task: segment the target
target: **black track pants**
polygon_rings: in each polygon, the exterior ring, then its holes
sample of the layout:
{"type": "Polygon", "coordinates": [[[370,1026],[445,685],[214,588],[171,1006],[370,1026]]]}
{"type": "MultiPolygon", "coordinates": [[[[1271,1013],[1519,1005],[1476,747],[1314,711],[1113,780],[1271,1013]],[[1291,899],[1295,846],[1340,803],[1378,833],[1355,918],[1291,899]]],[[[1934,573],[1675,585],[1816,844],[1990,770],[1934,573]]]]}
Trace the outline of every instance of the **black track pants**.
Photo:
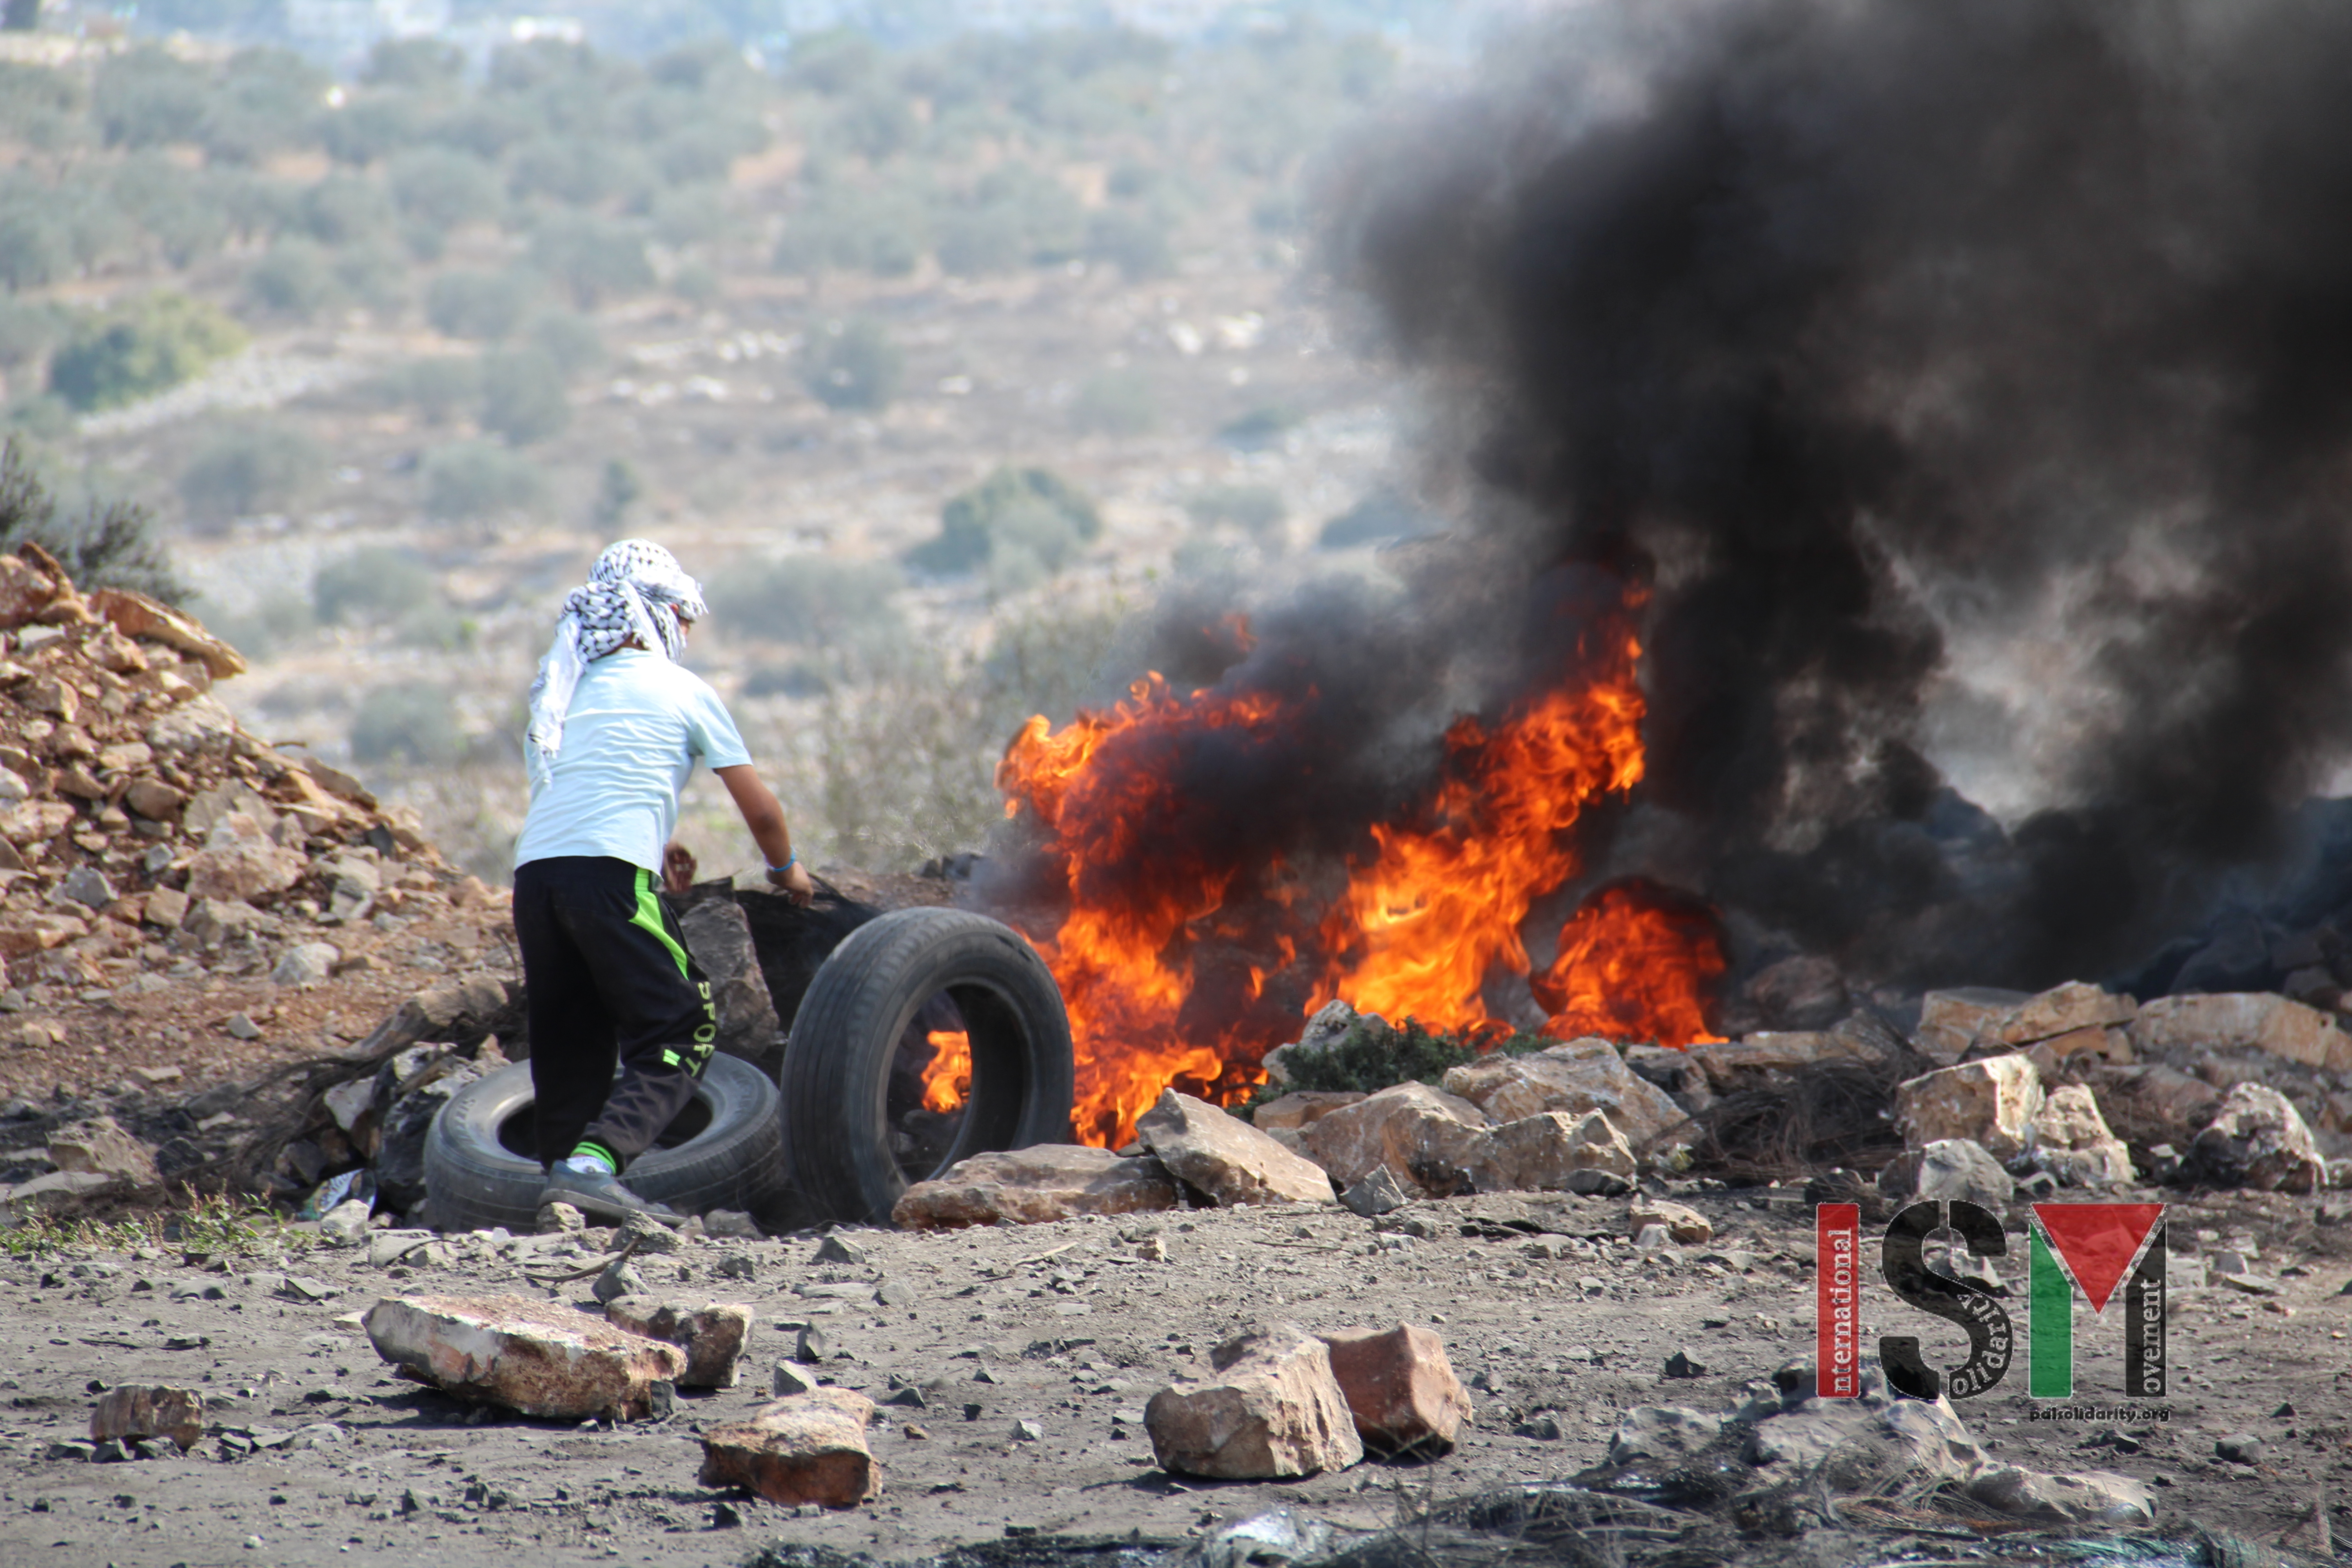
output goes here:
{"type": "Polygon", "coordinates": [[[710,984],[694,963],[650,871],[613,858],[560,857],[526,862],[515,873],[513,911],[527,987],[538,1154],[547,1168],[585,1142],[604,1149],[622,1171],[647,1150],[692,1097],[693,1086],[714,1048],[718,1025],[710,984]]]}

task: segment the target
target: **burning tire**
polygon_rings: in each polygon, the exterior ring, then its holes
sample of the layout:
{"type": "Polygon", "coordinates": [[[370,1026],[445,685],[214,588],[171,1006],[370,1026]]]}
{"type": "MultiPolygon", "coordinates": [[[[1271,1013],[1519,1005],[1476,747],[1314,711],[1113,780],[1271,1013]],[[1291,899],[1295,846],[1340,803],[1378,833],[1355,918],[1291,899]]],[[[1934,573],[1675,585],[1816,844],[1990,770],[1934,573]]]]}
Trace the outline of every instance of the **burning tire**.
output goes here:
{"type": "Polygon", "coordinates": [[[782,1122],[801,1194],[821,1221],[885,1224],[905,1188],[974,1153],[1068,1140],[1075,1075],[1070,1028],[1058,986],[1038,953],[1011,928],[976,913],[916,907],[888,913],[854,931],[819,970],[799,1009],[783,1058],[782,1122]]]}
{"type": "MultiPolygon", "coordinates": [[[[639,1194],[690,1215],[724,1207],[771,1219],[785,1199],[788,1179],[779,1139],[776,1087],[754,1065],[720,1054],[709,1059],[692,1100],[652,1149],[629,1168],[624,1181],[639,1194]]],[[[531,1079],[527,1061],[497,1070],[459,1090],[436,1116],[425,1145],[425,1179],[435,1225],[444,1230],[501,1226],[524,1235],[535,1228],[539,1195],[546,1181],[534,1152],[531,1079]]]]}

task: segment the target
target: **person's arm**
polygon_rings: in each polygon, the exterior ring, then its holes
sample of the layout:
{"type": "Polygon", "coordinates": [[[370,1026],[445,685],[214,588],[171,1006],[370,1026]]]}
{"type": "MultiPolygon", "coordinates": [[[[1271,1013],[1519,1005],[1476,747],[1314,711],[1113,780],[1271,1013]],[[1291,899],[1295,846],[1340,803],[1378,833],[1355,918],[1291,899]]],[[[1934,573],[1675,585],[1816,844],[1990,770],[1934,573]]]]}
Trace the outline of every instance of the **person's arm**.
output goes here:
{"type": "Polygon", "coordinates": [[[770,868],[783,867],[783,871],[770,870],[768,879],[798,903],[806,904],[814,898],[814,887],[805,866],[799,863],[793,848],[782,807],[772,790],[760,779],[754,767],[747,763],[713,769],[715,775],[722,782],[770,868]]]}

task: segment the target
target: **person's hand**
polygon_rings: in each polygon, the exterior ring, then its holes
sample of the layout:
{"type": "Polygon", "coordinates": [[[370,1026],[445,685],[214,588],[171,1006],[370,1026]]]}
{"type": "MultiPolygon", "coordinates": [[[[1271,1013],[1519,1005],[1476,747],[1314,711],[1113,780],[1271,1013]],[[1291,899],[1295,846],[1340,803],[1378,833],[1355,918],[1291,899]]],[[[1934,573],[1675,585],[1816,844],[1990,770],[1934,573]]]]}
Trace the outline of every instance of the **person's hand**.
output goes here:
{"type": "Polygon", "coordinates": [[[681,897],[689,892],[693,885],[698,868],[697,858],[681,843],[672,839],[664,852],[662,880],[666,891],[675,897],[681,897]]]}
{"type": "Polygon", "coordinates": [[[812,903],[815,893],[815,887],[804,864],[796,860],[781,871],[772,869],[767,874],[770,883],[782,891],[790,901],[798,907],[806,907],[812,903]]]}

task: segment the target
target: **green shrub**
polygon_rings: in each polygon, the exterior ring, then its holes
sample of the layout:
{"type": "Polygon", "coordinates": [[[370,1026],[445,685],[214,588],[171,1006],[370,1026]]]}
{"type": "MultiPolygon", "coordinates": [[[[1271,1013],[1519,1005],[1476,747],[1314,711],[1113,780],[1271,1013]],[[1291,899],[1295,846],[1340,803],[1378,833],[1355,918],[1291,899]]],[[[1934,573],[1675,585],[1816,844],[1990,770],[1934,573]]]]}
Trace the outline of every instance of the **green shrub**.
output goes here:
{"type": "Polygon", "coordinates": [[[279,240],[247,270],[244,282],[244,296],[252,306],[267,313],[308,321],[337,300],[341,292],[331,264],[323,249],[311,240],[291,237],[279,240]]]}
{"type": "Polygon", "coordinates": [[[815,190],[799,209],[787,216],[774,253],[774,264],[780,271],[805,276],[827,268],[862,271],[879,277],[902,277],[915,270],[930,242],[925,204],[909,189],[894,186],[871,190],[835,185],[815,190]]]}
{"type": "Polygon", "coordinates": [[[453,444],[427,454],[420,466],[426,511],[444,521],[478,521],[510,512],[537,510],[545,500],[545,481],[541,470],[528,460],[493,443],[476,441],[453,444]]]}
{"type": "Polygon", "coordinates": [[[552,437],[567,427],[570,413],[562,374],[551,356],[535,347],[496,352],[486,356],[482,365],[482,405],[479,422],[483,429],[504,438],[511,446],[524,446],[552,437]]]}
{"type": "Polygon", "coordinates": [[[903,357],[881,324],[863,318],[835,322],[813,334],[806,353],[803,378],[812,395],[836,411],[877,411],[886,407],[897,393],[903,373],[903,357]]]}
{"type": "Polygon", "coordinates": [[[64,333],[67,325],[55,310],[38,303],[0,297],[0,371],[13,370],[38,359],[49,350],[64,333]]]}
{"type": "Polygon", "coordinates": [[[648,217],[654,234],[668,246],[678,247],[707,243],[730,232],[734,221],[723,186],[698,184],[665,192],[656,196],[648,217]]]}
{"type": "Polygon", "coordinates": [[[75,261],[72,232],[54,211],[18,199],[0,212],[0,281],[12,289],[39,288],[70,273],[75,261]]]}
{"type": "Polygon", "coordinates": [[[218,524],[258,513],[289,511],[313,493],[325,479],[328,466],[323,448],[300,432],[278,424],[222,431],[200,447],[182,473],[179,489],[192,519],[218,524]]]}
{"type": "Polygon", "coordinates": [[[412,272],[401,252],[385,243],[367,243],[344,247],[334,258],[334,271],[340,289],[372,310],[386,316],[397,314],[404,305],[405,287],[412,272]]]}
{"type": "Polygon", "coordinates": [[[396,214],[390,198],[378,182],[351,174],[330,174],[303,192],[298,205],[298,220],[304,230],[321,243],[335,246],[382,240],[397,231],[396,214]]]}
{"type": "Polygon", "coordinates": [[[312,579],[311,607],[320,623],[331,625],[396,621],[439,599],[439,589],[432,572],[412,553],[393,549],[373,547],[359,549],[320,568],[312,579]]]}
{"type": "Polygon", "coordinates": [[[528,305],[532,292],[530,281],[519,274],[457,270],[440,274],[426,287],[425,316],[436,330],[448,336],[478,340],[499,340],[511,333],[528,305]]]}
{"type": "Polygon", "coordinates": [[[591,526],[602,535],[609,536],[619,531],[644,494],[643,483],[635,467],[623,458],[607,458],[600,473],[598,491],[590,514],[591,526]]]}
{"type": "Polygon", "coordinates": [[[403,682],[373,688],[361,700],[351,721],[350,744],[353,760],[363,763],[398,762],[439,767],[456,762],[462,752],[454,704],[447,690],[426,682],[403,682]]]}
{"type": "Polygon", "coordinates": [[[942,268],[963,277],[1006,271],[1028,263],[1061,261],[1078,255],[1085,245],[1087,215],[1059,181],[1025,164],[1011,163],[991,170],[978,181],[965,199],[939,217],[939,256],[942,268]]]}
{"type": "Polygon", "coordinates": [[[1187,515],[1197,523],[1205,525],[1232,524],[1253,535],[1266,536],[1287,518],[1286,507],[1279,490],[1265,484],[1240,483],[1206,486],[1190,494],[1182,503],[1187,515]]]}
{"type": "Polygon", "coordinates": [[[38,542],[61,563],[81,589],[108,586],[134,590],[173,605],[184,601],[188,591],[173,571],[167,550],[157,537],[152,515],[136,504],[89,496],[77,508],[69,506],[33,471],[20,441],[13,435],[0,449],[0,551],[12,551],[26,542],[38,542]]]}
{"type": "Polygon", "coordinates": [[[758,150],[756,140],[747,146],[745,135],[725,123],[703,122],[689,124],[664,138],[653,150],[652,162],[664,179],[673,185],[723,183],[729,176],[735,158],[758,150]]]}
{"type": "Polygon", "coordinates": [[[172,267],[185,267],[201,257],[220,248],[229,236],[229,223],[208,189],[210,182],[204,174],[179,166],[158,153],[147,152],[133,154],[115,170],[107,185],[114,204],[142,227],[172,267]]]}
{"type": "Polygon", "coordinates": [[[887,84],[874,81],[844,96],[824,129],[829,138],[872,163],[878,163],[905,150],[914,140],[919,127],[910,103],[903,93],[887,84]]]}
{"type": "Polygon", "coordinates": [[[208,110],[208,88],[201,70],[156,47],[144,47],[106,58],[97,71],[92,89],[92,110],[108,145],[132,148],[196,141],[208,110]]]}
{"type": "Polygon", "coordinates": [[[1321,548],[1340,549],[1423,535],[1437,531],[1441,524],[1393,488],[1383,486],[1368,494],[1347,511],[1329,519],[1320,531],[1318,542],[1321,548]]]}
{"type": "Polygon", "coordinates": [[[397,152],[387,161],[386,178],[400,212],[414,224],[446,231],[472,224],[496,222],[506,205],[495,172],[481,158],[447,147],[418,146],[397,152]]]}
{"type": "Polygon", "coordinates": [[[845,27],[794,37],[782,79],[789,85],[828,96],[845,93],[875,79],[882,72],[883,58],[877,44],[862,33],[845,27]]]}
{"type": "Polygon", "coordinates": [[[1318,1051],[1293,1053],[1283,1059],[1290,1082],[1286,1086],[1265,1085],[1248,1102],[1250,1109],[1291,1091],[1372,1093],[1404,1082],[1440,1083],[1447,1070],[1494,1054],[1524,1055],[1541,1050],[1557,1042],[1531,1034],[1516,1034],[1486,1052],[1462,1035],[1428,1031],[1412,1018],[1395,1027],[1374,1016],[1356,1018],[1341,1039],[1318,1051]]]}
{"type": "Polygon", "coordinates": [[[1019,214],[1006,206],[986,206],[950,210],[938,218],[938,258],[943,270],[961,278],[979,278],[1012,272],[1024,265],[1029,256],[1026,237],[1019,214]]]}
{"type": "Polygon", "coordinates": [[[110,407],[164,391],[193,376],[215,360],[241,349],[247,340],[242,331],[215,308],[173,292],[157,291],[115,310],[77,320],[68,341],[50,360],[50,388],[75,408],[86,411],[110,407]]]}
{"type": "Polygon", "coordinates": [[[804,554],[732,567],[711,586],[711,606],[719,626],[731,636],[883,658],[906,637],[906,626],[895,599],[903,583],[898,568],[887,563],[844,561],[822,555],[804,554]]]}
{"type": "Polygon", "coordinates": [[[372,85],[447,90],[463,83],[466,62],[462,49],[438,38],[385,38],[374,44],[361,79],[372,85]]]}
{"type": "Polygon", "coordinates": [[[362,167],[386,158],[419,140],[425,117],[423,107],[410,92],[389,90],[360,95],[341,108],[328,110],[319,117],[317,128],[320,143],[337,163],[362,167]]]}
{"type": "Polygon", "coordinates": [[[436,356],[417,359],[391,368],[373,379],[367,390],[382,401],[410,405],[429,424],[444,424],[478,404],[480,395],[480,366],[473,357],[436,356]]]}
{"type": "Polygon", "coordinates": [[[1032,562],[1047,571],[1057,570],[1101,533],[1101,519],[1092,500],[1048,468],[998,468],[979,484],[950,499],[942,508],[940,534],[910,551],[907,560],[918,569],[937,574],[958,574],[994,565],[1017,574],[1032,562]]]}
{"type": "Polygon", "coordinates": [[[1164,277],[1174,269],[1174,256],[1166,221],[1155,214],[1133,208],[1111,208],[1095,213],[1088,222],[1087,250],[1089,258],[1118,267],[1122,277],[1131,281],[1164,277]]]}
{"type": "Polygon", "coordinates": [[[1150,384],[1139,374],[1129,370],[1098,374],[1081,384],[1074,395],[1068,413],[1073,427],[1079,433],[1130,437],[1147,433],[1157,424],[1157,405],[1150,384]]]}
{"type": "Polygon", "coordinates": [[[607,352],[593,321],[582,314],[560,309],[548,309],[531,317],[520,336],[532,348],[548,357],[567,383],[574,381],[604,364],[607,352]]]}
{"type": "Polygon", "coordinates": [[[645,168],[636,154],[618,143],[593,138],[546,136],[534,139],[514,150],[509,173],[508,192],[518,200],[541,198],[575,206],[587,206],[647,184],[645,168]]]}
{"type": "Polygon", "coordinates": [[[644,292],[656,281],[645,254],[643,237],[631,226],[590,214],[560,213],[548,216],[533,231],[530,256],[536,266],[567,288],[581,309],[589,309],[606,298],[644,292]]]}

